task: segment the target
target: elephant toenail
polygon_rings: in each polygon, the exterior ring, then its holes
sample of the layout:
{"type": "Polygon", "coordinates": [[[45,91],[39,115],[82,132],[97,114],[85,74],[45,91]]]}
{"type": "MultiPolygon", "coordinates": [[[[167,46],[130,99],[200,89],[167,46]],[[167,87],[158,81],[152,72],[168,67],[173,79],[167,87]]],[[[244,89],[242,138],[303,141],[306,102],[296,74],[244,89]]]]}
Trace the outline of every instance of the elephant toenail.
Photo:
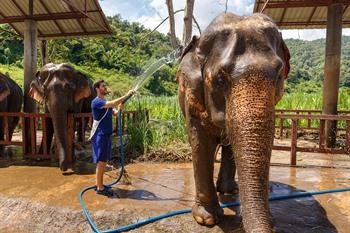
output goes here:
{"type": "Polygon", "coordinates": [[[204,224],[204,219],[198,216],[194,216],[195,220],[200,224],[204,224]]]}
{"type": "Polygon", "coordinates": [[[215,219],[213,218],[209,218],[205,220],[205,225],[210,226],[215,225],[215,219]]]}

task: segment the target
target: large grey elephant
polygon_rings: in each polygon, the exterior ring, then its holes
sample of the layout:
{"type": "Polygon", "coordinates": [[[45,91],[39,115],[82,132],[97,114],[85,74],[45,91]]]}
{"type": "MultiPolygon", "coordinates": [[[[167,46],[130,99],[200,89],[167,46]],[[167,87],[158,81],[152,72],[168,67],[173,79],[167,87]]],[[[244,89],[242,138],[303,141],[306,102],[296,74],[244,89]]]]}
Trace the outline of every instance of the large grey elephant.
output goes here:
{"type": "MultiPolygon", "coordinates": [[[[50,150],[53,134],[55,134],[56,143],[56,147],[59,159],[60,168],[62,171],[66,171],[69,165],[67,161],[67,113],[91,112],[91,101],[96,95],[92,87],[92,82],[88,77],[67,64],[57,64],[49,63],[44,66],[41,71],[37,73],[37,77],[31,84],[31,88],[28,95],[40,103],[45,103],[45,112],[51,113],[52,121],[49,118],[46,123],[47,129],[47,151],[50,150]]],[[[81,137],[81,132],[77,134],[81,137]]]]}
{"type": "MultiPolygon", "coordinates": [[[[15,82],[4,74],[0,73],[0,112],[20,112],[22,107],[23,92],[16,82],[15,82]]],[[[8,121],[9,138],[11,141],[14,130],[17,125],[19,121],[19,117],[9,117],[8,121]]],[[[4,118],[0,116],[0,140],[4,140],[4,118]]],[[[4,154],[4,147],[0,144],[0,155],[4,154]]]]}
{"type": "Polygon", "coordinates": [[[179,103],[186,120],[189,141],[192,148],[193,164],[196,192],[196,202],[192,209],[195,220],[199,223],[205,225],[215,225],[223,214],[218,201],[217,192],[230,193],[236,190],[235,176],[236,168],[238,172],[238,185],[244,229],[249,233],[263,233],[272,232],[272,226],[269,214],[268,194],[269,190],[269,167],[274,135],[274,112],[275,104],[282,98],[284,81],[289,73],[289,52],[276,26],[269,17],[262,14],[256,14],[246,17],[240,17],[230,13],[220,15],[214,19],[199,38],[193,37],[192,41],[184,50],[177,74],[177,79],[179,83],[179,103]],[[223,144],[222,159],[219,174],[215,188],[213,177],[213,168],[215,148],[219,144],[223,144]]]}

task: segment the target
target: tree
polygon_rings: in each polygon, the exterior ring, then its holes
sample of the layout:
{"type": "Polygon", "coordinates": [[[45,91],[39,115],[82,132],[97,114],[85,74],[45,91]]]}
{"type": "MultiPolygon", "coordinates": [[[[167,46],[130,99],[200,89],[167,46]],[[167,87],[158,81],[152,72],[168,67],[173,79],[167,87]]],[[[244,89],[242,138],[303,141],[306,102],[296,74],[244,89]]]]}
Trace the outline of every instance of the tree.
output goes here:
{"type": "Polygon", "coordinates": [[[191,40],[192,34],[192,21],[193,15],[194,1],[196,0],[186,0],[186,4],[184,20],[183,37],[182,43],[185,47],[191,40]]]}
{"type": "Polygon", "coordinates": [[[172,0],[166,0],[166,5],[167,3],[169,17],[170,31],[170,35],[172,47],[174,49],[176,49],[178,46],[176,38],[175,25],[174,13],[173,4],[172,0]]]}

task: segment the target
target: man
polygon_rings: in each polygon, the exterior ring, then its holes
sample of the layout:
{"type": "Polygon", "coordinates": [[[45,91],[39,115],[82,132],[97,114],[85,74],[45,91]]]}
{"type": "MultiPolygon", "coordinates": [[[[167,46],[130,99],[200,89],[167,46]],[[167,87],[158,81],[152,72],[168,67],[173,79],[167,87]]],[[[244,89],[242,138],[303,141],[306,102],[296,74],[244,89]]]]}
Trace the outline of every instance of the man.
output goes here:
{"type": "Polygon", "coordinates": [[[110,160],[111,154],[111,136],[113,131],[112,120],[112,115],[116,115],[117,111],[113,108],[117,106],[122,109],[122,102],[135,93],[132,89],[125,95],[119,98],[109,101],[106,100],[105,97],[108,93],[107,86],[104,80],[98,80],[93,86],[98,96],[93,100],[91,104],[93,117],[94,120],[100,121],[100,122],[92,138],[93,162],[96,163],[96,190],[97,194],[108,196],[108,197],[113,196],[113,192],[109,189],[111,188],[106,186],[103,183],[104,172],[106,165],[107,161],[110,160]]]}

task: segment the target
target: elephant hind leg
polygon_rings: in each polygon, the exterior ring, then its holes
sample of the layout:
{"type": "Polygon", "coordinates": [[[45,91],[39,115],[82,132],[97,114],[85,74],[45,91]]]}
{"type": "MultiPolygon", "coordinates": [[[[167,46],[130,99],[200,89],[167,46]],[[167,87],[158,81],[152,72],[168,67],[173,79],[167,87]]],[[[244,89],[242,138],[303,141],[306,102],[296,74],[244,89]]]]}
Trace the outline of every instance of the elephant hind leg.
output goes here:
{"type": "Polygon", "coordinates": [[[222,146],[221,155],[221,161],[219,173],[216,185],[217,192],[224,194],[226,193],[233,194],[237,194],[238,192],[238,186],[235,180],[236,166],[234,160],[233,152],[230,144],[227,146],[222,146]]]}
{"type": "Polygon", "coordinates": [[[19,117],[13,117],[11,121],[11,123],[9,129],[9,139],[11,142],[13,134],[15,129],[18,124],[19,120],[19,117]]]}

